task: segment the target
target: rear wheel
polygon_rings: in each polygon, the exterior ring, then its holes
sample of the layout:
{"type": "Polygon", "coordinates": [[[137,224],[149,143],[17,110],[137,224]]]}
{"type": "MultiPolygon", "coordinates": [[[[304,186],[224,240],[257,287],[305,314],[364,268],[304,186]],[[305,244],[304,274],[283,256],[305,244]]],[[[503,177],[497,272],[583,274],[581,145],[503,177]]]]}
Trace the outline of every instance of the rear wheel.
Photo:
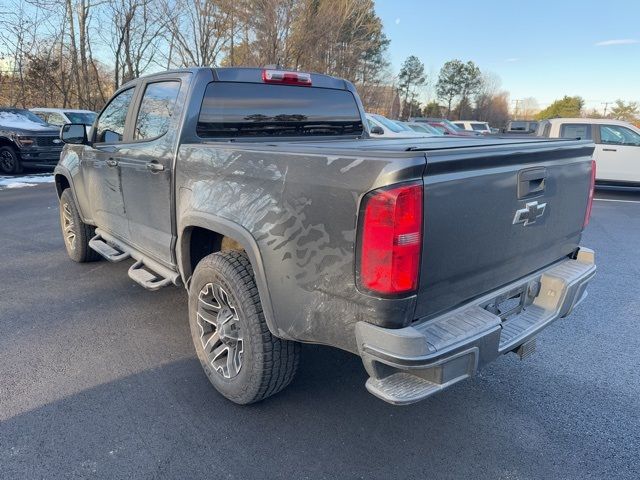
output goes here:
{"type": "Polygon", "coordinates": [[[225,251],[207,256],[196,267],[190,287],[189,305],[190,325],[194,345],[199,359],[209,380],[220,393],[235,403],[248,404],[262,400],[284,389],[292,380],[297,369],[299,356],[299,344],[273,336],[267,327],[250,263],[244,252],[225,251]]]}
{"type": "Polygon", "coordinates": [[[89,242],[94,235],[94,227],[93,227],[82,222],[73,197],[71,190],[67,188],[63,192],[60,198],[60,220],[62,233],[66,249],[69,256],[72,260],[81,263],[98,260],[101,256],[89,247],[89,242]]]}
{"type": "Polygon", "coordinates": [[[22,167],[20,159],[18,154],[14,148],[10,146],[2,146],[0,149],[0,172],[7,174],[19,173],[22,171],[22,167]]]}

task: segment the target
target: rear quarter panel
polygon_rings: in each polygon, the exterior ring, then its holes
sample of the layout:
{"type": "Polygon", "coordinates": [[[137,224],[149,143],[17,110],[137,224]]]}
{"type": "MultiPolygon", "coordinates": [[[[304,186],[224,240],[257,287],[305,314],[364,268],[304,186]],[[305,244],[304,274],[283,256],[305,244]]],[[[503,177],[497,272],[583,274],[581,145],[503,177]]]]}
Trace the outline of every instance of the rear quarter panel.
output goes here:
{"type": "Polygon", "coordinates": [[[185,144],[180,147],[176,169],[178,234],[188,227],[188,219],[194,216],[225,219],[249,232],[258,248],[264,271],[264,284],[258,279],[261,299],[272,330],[279,336],[303,341],[328,344],[355,352],[354,333],[355,322],[362,320],[388,326],[390,321],[405,324],[411,320],[415,297],[398,300],[379,299],[359,292],[355,284],[355,249],[358,206],[362,196],[375,187],[403,180],[421,179],[426,159],[421,153],[401,158],[390,156],[368,157],[349,154],[326,155],[302,151],[263,150],[255,146],[232,146],[226,144],[185,144]]]}

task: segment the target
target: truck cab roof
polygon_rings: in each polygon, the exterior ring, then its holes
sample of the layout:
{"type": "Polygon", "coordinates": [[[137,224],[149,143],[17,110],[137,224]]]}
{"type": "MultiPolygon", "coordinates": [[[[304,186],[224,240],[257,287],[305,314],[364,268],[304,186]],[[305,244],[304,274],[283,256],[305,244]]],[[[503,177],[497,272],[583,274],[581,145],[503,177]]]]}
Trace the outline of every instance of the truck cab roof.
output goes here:
{"type": "MultiPolygon", "coordinates": [[[[301,74],[310,76],[310,84],[299,85],[301,86],[327,88],[355,91],[355,87],[349,81],[336,77],[317,73],[273,68],[245,67],[190,67],[192,68],[175,69],[159,72],[140,77],[121,86],[122,90],[143,81],[183,73],[190,73],[194,75],[210,74],[212,77],[211,81],[257,83],[264,83],[269,81],[264,79],[264,72],[281,72],[289,74],[301,74]]],[[[283,81],[290,86],[292,83],[283,81]]]]}

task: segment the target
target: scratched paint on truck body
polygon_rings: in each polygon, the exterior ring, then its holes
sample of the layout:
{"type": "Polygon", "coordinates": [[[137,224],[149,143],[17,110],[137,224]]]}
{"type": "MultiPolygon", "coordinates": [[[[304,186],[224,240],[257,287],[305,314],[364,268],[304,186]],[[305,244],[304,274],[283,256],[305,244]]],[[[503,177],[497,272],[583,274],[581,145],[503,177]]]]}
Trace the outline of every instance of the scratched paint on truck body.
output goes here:
{"type": "Polygon", "coordinates": [[[262,255],[270,297],[275,300],[273,310],[278,330],[293,338],[335,345],[354,351],[353,330],[355,322],[362,320],[383,324],[391,318],[401,321],[408,320],[413,303],[412,299],[394,300],[377,299],[359,292],[355,284],[355,258],[357,215],[360,198],[385,176],[410,176],[422,171],[425,161],[422,155],[400,159],[348,156],[332,156],[303,153],[287,153],[244,149],[235,143],[232,148],[227,145],[221,146],[183,145],[180,150],[176,169],[177,185],[188,193],[178,196],[178,212],[208,212],[243,226],[255,239],[262,255]]]}

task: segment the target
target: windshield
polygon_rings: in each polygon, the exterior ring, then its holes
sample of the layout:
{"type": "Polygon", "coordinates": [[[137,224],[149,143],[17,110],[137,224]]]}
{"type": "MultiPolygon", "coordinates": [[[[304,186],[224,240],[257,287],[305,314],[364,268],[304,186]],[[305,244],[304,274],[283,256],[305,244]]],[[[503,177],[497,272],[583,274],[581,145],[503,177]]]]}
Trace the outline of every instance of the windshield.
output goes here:
{"type": "Polygon", "coordinates": [[[17,123],[31,123],[36,124],[39,126],[50,126],[39,117],[33,113],[27,110],[19,109],[0,109],[0,122],[6,125],[9,125],[17,123]]]}
{"type": "Polygon", "coordinates": [[[405,130],[399,126],[396,122],[392,121],[381,115],[371,115],[374,119],[393,132],[398,133],[399,133],[405,130]]]}
{"type": "Polygon", "coordinates": [[[65,111],[64,113],[71,123],[81,124],[88,125],[93,125],[97,114],[93,112],[81,112],[65,111]]]}
{"type": "Polygon", "coordinates": [[[50,127],[50,125],[39,117],[34,113],[27,110],[23,110],[19,108],[4,108],[0,110],[0,124],[16,128],[25,128],[23,129],[50,127]]]}
{"type": "Polygon", "coordinates": [[[427,129],[420,125],[414,124],[409,124],[409,127],[413,130],[417,132],[428,133],[430,133],[427,129]]]}
{"type": "Polygon", "coordinates": [[[403,123],[399,121],[392,121],[396,124],[403,130],[401,131],[412,131],[412,129],[408,127],[408,126],[403,123]]]}
{"type": "Polygon", "coordinates": [[[456,131],[463,131],[464,129],[459,127],[452,122],[446,119],[443,119],[442,122],[443,123],[447,125],[451,130],[456,131]]]}
{"type": "Polygon", "coordinates": [[[422,124],[410,123],[412,124],[408,124],[411,129],[418,132],[427,133],[431,135],[442,135],[442,133],[430,125],[428,124],[422,124]]]}

